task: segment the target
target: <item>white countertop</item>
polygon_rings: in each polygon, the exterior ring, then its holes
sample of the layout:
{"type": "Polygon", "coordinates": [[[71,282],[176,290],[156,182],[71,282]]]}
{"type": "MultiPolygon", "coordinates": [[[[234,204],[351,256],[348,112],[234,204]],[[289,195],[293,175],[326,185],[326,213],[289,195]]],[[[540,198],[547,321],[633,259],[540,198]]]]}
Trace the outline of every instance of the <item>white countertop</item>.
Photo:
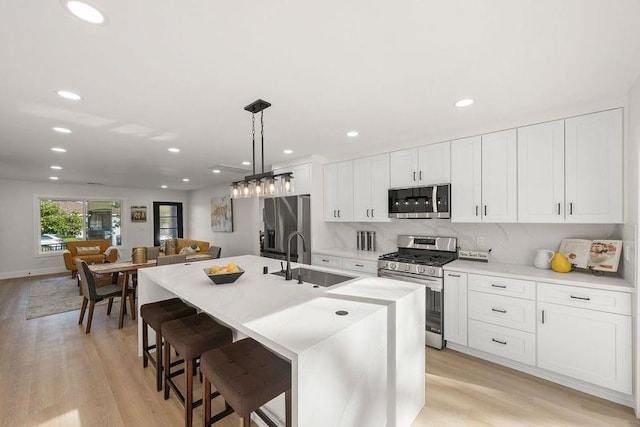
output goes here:
{"type": "Polygon", "coordinates": [[[270,272],[280,271],[280,261],[268,258],[246,255],[242,256],[142,269],[138,274],[147,277],[187,301],[195,302],[198,307],[233,328],[245,333],[258,334],[285,356],[290,356],[327,338],[347,325],[357,323],[363,316],[384,308],[384,302],[389,302],[418,289],[419,285],[382,278],[361,277],[338,270],[297,264],[292,265],[318,270],[328,271],[356,277],[349,281],[326,288],[314,288],[311,283],[297,284],[297,280],[285,281],[283,277],[270,274],[263,274],[263,267],[267,266],[270,272]],[[203,268],[215,265],[225,265],[231,262],[235,263],[246,272],[234,284],[215,285],[205,274],[203,268]],[[335,315],[335,310],[348,310],[352,315],[342,317],[335,315]],[[283,334],[281,326],[283,322],[288,325],[288,332],[283,334]]]}
{"type": "Polygon", "coordinates": [[[472,261],[456,260],[445,265],[443,270],[481,274],[488,274],[502,277],[506,277],[543,282],[609,290],[632,293],[635,292],[635,288],[629,283],[621,278],[606,276],[596,276],[589,272],[578,271],[574,271],[567,273],[558,273],[552,270],[543,270],[532,266],[511,264],[506,264],[489,262],[489,263],[472,261]]]}
{"type": "Polygon", "coordinates": [[[373,261],[377,261],[379,256],[384,254],[381,252],[370,251],[360,250],[353,250],[341,248],[325,248],[321,249],[317,249],[312,251],[315,255],[316,254],[341,257],[373,261]]]}

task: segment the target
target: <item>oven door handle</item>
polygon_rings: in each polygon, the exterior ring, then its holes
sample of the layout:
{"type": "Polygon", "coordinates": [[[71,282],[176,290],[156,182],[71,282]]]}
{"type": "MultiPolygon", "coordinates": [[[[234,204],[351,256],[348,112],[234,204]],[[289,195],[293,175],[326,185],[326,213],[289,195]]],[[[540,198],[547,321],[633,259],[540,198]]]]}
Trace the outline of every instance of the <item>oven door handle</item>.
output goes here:
{"type": "Polygon", "coordinates": [[[435,292],[441,292],[443,287],[441,278],[437,278],[424,276],[417,277],[414,275],[401,272],[390,272],[386,270],[378,270],[378,276],[380,277],[392,279],[401,281],[405,281],[419,284],[423,285],[435,292]]]}

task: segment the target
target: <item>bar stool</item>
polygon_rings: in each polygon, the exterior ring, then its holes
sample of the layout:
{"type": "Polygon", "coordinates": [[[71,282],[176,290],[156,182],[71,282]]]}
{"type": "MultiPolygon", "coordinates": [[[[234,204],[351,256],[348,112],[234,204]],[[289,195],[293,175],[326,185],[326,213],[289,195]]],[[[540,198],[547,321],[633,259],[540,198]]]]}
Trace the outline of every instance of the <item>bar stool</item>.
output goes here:
{"type": "Polygon", "coordinates": [[[140,315],[143,321],[142,342],[143,340],[143,367],[147,368],[149,360],[156,369],[156,381],[157,391],[162,391],[163,354],[162,350],[163,344],[163,339],[161,331],[161,325],[165,322],[189,316],[196,314],[196,309],[188,305],[178,298],[171,298],[171,299],[145,304],[140,307],[140,315]],[[148,341],[148,326],[152,328],[155,332],[156,339],[154,345],[149,346],[148,341]],[[155,349],[155,358],[149,351],[155,349]]]}
{"type": "MultiPolygon", "coordinates": [[[[253,411],[270,426],[276,426],[259,407],[263,405],[284,392],[286,405],[286,426],[291,427],[291,364],[280,358],[251,338],[247,338],[236,342],[207,352],[202,355],[200,369],[204,376],[204,397],[210,395],[212,384],[223,397],[226,403],[232,407],[241,419],[240,425],[247,427],[251,425],[250,415],[253,411]]],[[[204,419],[205,427],[209,426],[226,416],[224,412],[211,417],[211,400],[205,398],[204,419]]]]}
{"type": "MultiPolygon", "coordinates": [[[[161,330],[165,340],[164,349],[164,359],[165,363],[164,376],[164,396],[165,400],[169,398],[170,389],[173,390],[185,408],[185,427],[192,427],[193,409],[201,405],[203,398],[193,402],[193,377],[195,373],[195,369],[198,365],[197,360],[205,352],[232,342],[232,330],[220,324],[204,313],[200,313],[191,316],[162,323],[161,330]],[[170,352],[172,346],[184,359],[185,363],[184,368],[171,373],[172,366],[170,352]],[[186,382],[186,396],[182,394],[173,380],[174,377],[185,372],[186,382]]],[[[207,396],[208,400],[219,395],[218,391],[207,396]]],[[[229,407],[228,413],[232,412],[229,407]]]]}

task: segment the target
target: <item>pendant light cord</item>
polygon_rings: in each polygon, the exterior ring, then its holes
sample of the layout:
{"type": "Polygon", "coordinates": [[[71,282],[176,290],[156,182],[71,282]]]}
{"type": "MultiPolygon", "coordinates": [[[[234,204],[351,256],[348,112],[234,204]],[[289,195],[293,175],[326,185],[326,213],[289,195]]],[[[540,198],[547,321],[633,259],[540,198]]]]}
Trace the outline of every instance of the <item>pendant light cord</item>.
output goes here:
{"type": "Polygon", "coordinates": [[[252,113],[252,156],[253,154],[252,162],[252,166],[253,174],[255,175],[256,170],[255,165],[255,113],[252,113]]]}
{"type": "Polygon", "coordinates": [[[261,152],[262,170],[263,175],[264,173],[264,127],[263,114],[264,110],[259,113],[261,114],[260,118],[261,122],[261,152]]]}

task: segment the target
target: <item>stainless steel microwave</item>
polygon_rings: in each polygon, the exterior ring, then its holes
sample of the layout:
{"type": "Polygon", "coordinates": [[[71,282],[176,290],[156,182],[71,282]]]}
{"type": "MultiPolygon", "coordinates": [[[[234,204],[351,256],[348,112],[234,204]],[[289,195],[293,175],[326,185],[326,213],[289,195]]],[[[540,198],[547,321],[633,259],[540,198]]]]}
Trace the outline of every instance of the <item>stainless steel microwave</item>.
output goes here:
{"type": "Polygon", "coordinates": [[[424,218],[441,218],[445,219],[450,218],[450,184],[444,184],[432,186],[394,189],[388,190],[388,206],[390,218],[407,218],[411,219],[424,218]]]}

